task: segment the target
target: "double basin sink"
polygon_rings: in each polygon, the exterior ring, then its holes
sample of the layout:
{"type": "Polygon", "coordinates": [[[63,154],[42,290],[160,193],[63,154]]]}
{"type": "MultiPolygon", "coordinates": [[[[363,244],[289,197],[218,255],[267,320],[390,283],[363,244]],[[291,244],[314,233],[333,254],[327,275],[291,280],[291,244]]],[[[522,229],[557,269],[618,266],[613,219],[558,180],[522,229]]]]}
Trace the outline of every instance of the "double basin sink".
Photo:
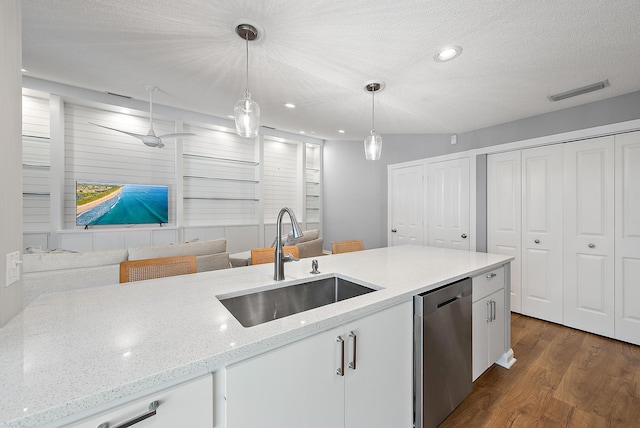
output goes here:
{"type": "Polygon", "coordinates": [[[217,296],[219,300],[244,327],[249,327],[348,299],[372,292],[377,290],[336,276],[321,279],[317,279],[273,289],[232,297],[217,296]]]}

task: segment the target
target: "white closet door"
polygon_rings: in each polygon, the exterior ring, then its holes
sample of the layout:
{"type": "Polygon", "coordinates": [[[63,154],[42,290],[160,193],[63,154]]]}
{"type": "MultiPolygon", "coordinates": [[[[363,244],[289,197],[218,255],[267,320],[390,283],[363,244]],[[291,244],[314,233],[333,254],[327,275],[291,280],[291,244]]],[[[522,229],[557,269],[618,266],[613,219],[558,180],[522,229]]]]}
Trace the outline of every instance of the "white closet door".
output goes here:
{"type": "Polygon", "coordinates": [[[616,162],[615,185],[616,200],[615,253],[615,305],[616,309],[615,330],[615,338],[640,345],[640,132],[615,135],[615,152],[616,162]]]}
{"type": "Polygon", "coordinates": [[[390,181],[389,185],[390,199],[390,210],[391,216],[390,221],[391,245],[415,244],[418,245],[423,245],[423,212],[424,208],[423,203],[424,192],[423,179],[423,165],[416,165],[413,166],[397,168],[390,170],[390,181]]]}
{"type": "Polygon", "coordinates": [[[610,337],[614,336],[614,150],[614,137],[610,136],[571,143],[563,144],[564,176],[564,323],[568,326],[610,337]]]}
{"type": "Polygon", "coordinates": [[[487,155],[487,225],[488,252],[506,255],[515,257],[511,264],[511,310],[518,313],[522,312],[521,293],[521,240],[522,236],[521,225],[521,151],[503,153],[487,155]]]}
{"type": "Polygon", "coordinates": [[[470,247],[469,230],[469,159],[465,158],[429,164],[427,168],[428,172],[427,199],[428,225],[428,245],[464,250],[468,251],[470,247]]]}
{"type": "Polygon", "coordinates": [[[562,145],[555,145],[524,150],[522,152],[522,224],[523,228],[522,241],[522,313],[557,323],[563,322],[563,268],[562,264],[563,250],[563,235],[562,200],[563,196],[562,155],[562,145]]]}

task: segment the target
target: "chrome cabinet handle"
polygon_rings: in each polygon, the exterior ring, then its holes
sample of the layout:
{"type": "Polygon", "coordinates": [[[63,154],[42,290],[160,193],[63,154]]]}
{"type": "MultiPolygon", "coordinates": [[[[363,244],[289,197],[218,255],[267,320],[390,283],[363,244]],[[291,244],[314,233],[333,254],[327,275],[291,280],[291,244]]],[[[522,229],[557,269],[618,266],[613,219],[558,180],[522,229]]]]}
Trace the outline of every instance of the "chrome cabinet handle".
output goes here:
{"type": "Polygon", "coordinates": [[[537,244],[541,243],[540,242],[540,241],[541,240],[537,239],[533,241],[537,244]]]}
{"type": "Polygon", "coordinates": [[[491,318],[491,301],[487,301],[486,303],[487,307],[487,315],[486,322],[488,323],[492,321],[491,318]]]}
{"type": "Polygon", "coordinates": [[[336,343],[340,343],[341,347],[341,365],[336,371],[336,375],[340,376],[344,376],[344,368],[345,352],[345,348],[344,339],[340,336],[339,335],[336,339],[336,343]]]}
{"type": "Polygon", "coordinates": [[[487,279],[491,279],[497,276],[497,274],[493,272],[489,273],[486,276],[487,279]]]}
{"type": "Polygon", "coordinates": [[[349,333],[349,337],[353,339],[353,346],[352,361],[348,363],[348,367],[351,369],[356,370],[356,365],[357,345],[357,338],[356,334],[352,331],[350,332],[349,333]]]}
{"type": "Polygon", "coordinates": [[[496,320],[496,303],[495,301],[491,301],[492,313],[492,321],[496,320]]]}
{"type": "Polygon", "coordinates": [[[397,229],[391,229],[392,234],[393,233],[396,233],[397,231],[397,229]]]}
{"type": "MultiPolygon", "coordinates": [[[[141,415],[135,417],[119,425],[112,427],[113,428],[127,428],[132,426],[157,414],[156,410],[159,406],[159,401],[152,401],[149,405],[149,411],[141,415]]],[[[96,428],[111,428],[108,422],[103,423],[96,428]]]]}
{"type": "Polygon", "coordinates": [[[467,237],[467,235],[466,234],[462,234],[461,237],[461,238],[466,239],[467,237]]]}
{"type": "Polygon", "coordinates": [[[595,248],[595,244],[591,243],[587,245],[589,246],[587,247],[591,248],[595,248]]]}

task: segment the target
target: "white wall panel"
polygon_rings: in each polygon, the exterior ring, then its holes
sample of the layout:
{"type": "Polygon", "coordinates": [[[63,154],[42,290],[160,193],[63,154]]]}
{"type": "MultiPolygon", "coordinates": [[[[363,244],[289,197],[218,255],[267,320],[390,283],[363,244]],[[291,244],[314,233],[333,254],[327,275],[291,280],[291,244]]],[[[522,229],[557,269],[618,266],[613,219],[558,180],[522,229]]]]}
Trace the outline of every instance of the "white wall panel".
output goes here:
{"type": "MultiPolygon", "coordinates": [[[[149,120],[145,112],[138,116],[65,103],[65,184],[64,227],[70,229],[75,227],[75,182],[80,181],[169,185],[169,223],[173,223],[175,216],[175,140],[165,140],[165,147],[160,149],[146,146],[140,140],[118,132],[98,127],[88,122],[145,135],[149,128],[149,120]]],[[[154,131],[159,135],[174,132],[175,128],[172,122],[154,118],[154,131]]]]}
{"type": "Polygon", "coordinates": [[[50,182],[51,178],[50,165],[50,126],[49,101],[47,95],[29,91],[31,95],[22,94],[22,134],[23,208],[23,232],[46,232],[50,230],[50,182]]]}
{"type": "Polygon", "coordinates": [[[296,215],[302,216],[301,207],[301,198],[299,184],[301,180],[299,172],[298,144],[270,140],[265,138],[264,143],[263,188],[264,223],[274,223],[281,208],[288,207],[292,209],[296,215]]]}

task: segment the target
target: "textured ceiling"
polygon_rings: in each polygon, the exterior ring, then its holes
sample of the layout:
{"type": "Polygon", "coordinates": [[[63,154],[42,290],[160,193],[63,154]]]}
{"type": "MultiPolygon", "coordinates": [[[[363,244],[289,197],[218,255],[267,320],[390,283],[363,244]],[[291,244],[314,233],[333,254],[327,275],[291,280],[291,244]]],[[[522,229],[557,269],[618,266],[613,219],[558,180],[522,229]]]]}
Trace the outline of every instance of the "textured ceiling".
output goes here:
{"type": "Polygon", "coordinates": [[[364,90],[365,82],[376,78],[385,82],[386,88],[376,95],[376,130],[382,134],[460,133],[640,90],[640,1],[636,0],[402,0],[320,0],[316,1],[284,0],[23,0],[23,66],[30,76],[104,92],[111,92],[147,100],[144,84],[159,86],[156,103],[223,117],[231,115],[235,102],[243,96],[245,85],[245,44],[234,32],[235,25],[244,19],[258,24],[265,30],[258,41],[250,43],[250,92],[262,109],[262,125],[326,139],[362,139],[371,128],[371,95],[364,90]],[[604,80],[609,79],[609,88],[559,102],[550,102],[546,96],[604,80]],[[462,45],[463,55],[445,64],[433,61],[435,50],[447,45],[462,45]],[[295,110],[283,107],[286,101],[296,104],[295,110]]]}

